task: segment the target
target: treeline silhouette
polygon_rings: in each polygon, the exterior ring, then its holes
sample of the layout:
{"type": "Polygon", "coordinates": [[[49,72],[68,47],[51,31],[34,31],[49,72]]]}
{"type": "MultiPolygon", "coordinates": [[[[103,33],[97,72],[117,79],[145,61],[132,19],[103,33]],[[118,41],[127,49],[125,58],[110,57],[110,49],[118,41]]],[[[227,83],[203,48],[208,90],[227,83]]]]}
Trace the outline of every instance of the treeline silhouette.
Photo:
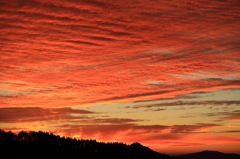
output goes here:
{"type": "Polygon", "coordinates": [[[47,143],[51,145],[58,146],[63,146],[63,147],[76,149],[93,152],[104,151],[104,149],[109,150],[120,149],[124,149],[126,146],[126,144],[117,142],[110,142],[106,143],[102,142],[98,142],[95,140],[90,139],[88,140],[78,139],[66,137],[61,137],[52,133],[45,132],[39,131],[38,132],[32,131],[27,132],[25,131],[21,131],[17,134],[12,133],[14,132],[8,131],[10,132],[4,132],[6,131],[0,129],[0,140],[3,141],[28,141],[26,142],[32,141],[42,143],[47,143]]]}
{"type": "Polygon", "coordinates": [[[102,157],[105,158],[148,158],[169,159],[173,157],[153,151],[147,147],[145,147],[138,143],[128,145],[124,143],[114,142],[98,142],[94,140],[89,139],[89,140],[78,139],[66,137],[61,137],[52,133],[45,132],[39,131],[38,132],[32,131],[27,132],[25,131],[21,131],[17,134],[10,131],[6,132],[0,129],[0,158],[62,158],[98,158],[102,157]]]}

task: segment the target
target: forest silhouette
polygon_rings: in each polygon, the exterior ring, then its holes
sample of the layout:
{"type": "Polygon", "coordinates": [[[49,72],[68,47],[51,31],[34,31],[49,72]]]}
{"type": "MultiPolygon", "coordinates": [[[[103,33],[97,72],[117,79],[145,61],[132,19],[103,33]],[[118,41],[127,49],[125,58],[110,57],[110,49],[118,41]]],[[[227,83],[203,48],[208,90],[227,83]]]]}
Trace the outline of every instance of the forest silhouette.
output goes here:
{"type": "Polygon", "coordinates": [[[138,143],[135,143],[128,145],[124,143],[114,142],[97,142],[96,140],[88,139],[78,139],[66,137],[61,137],[52,133],[45,132],[39,131],[38,132],[32,131],[27,132],[25,131],[21,131],[17,134],[10,131],[6,132],[0,129],[0,158],[6,159],[19,158],[53,158],[108,158],[133,158],[166,159],[170,159],[174,158],[167,155],[156,152],[138,143]]]}
{"type": "Polygon", "coordinates": [[[240,159],[240,155],[234,154],[225,154],[220,152],[214,151],[205,151],[174,157],[154,151],[147,147],[143,146],[139,143],[134,143],[129,145],[121,142],[99,142],[95,140],[89,139],[80,139],[65,137],[61,137],[52,133],[45,132],[41,131],[21,131],[17,134],[10,131],[7,132],[1,129],[0,130],[0,159],[25,159],[40,158],[38,159],[47,158],[52,158],[50,159],[61,158],[73,159],[77,158],[81,159],[90,158],[99,158],[110,159],[114,158],[136,159],[134,158],[143,159],[214,159],[240,159]]]}

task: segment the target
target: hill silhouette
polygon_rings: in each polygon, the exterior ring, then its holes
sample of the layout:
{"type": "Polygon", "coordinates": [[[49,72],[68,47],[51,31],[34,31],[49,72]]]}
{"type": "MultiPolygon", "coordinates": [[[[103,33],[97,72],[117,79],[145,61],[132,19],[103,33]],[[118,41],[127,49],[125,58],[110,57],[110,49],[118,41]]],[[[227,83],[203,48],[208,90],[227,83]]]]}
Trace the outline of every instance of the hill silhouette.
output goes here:
{"type": "Polygon", "coordinates": [[[154,151],[149,148],[141,145],[140,143],[136,142],[134,143],[130,145],[129,144],[129,149],[133,151],[136,150],[140,151],[144,153],[149,153],[154,151]]]}
{"type": "Polygon", "coordinates": [[[128,145],[123,143],[113,142],[103,143],[105,142],[98,142],[95,140],[81,140],[63,137],[58,136],[51,133],[39,131],[38,132],[32,131],[28,132],[22,131],[17,134],[10,132],[6,132],[0,129],[0,159],[11,159],[22,158],[26,159],[39,158],[70,158],[68,159],[77,158],[125,158],[140,158],[163,159],[171,159],[175,158],[167,155],[156,152],[147,147],[143,146],[139,143],[135,143],[128,145]]]}
{"type": "Polygon", "coordinates": [[[187,155],[183,155],[179,156],[179,158],[186,159],[240,159],[240,155],[234,154],[226,154],[221,152],[215,151],[206,151],[208,150],[200,152],[188,154],[187,155]]]}

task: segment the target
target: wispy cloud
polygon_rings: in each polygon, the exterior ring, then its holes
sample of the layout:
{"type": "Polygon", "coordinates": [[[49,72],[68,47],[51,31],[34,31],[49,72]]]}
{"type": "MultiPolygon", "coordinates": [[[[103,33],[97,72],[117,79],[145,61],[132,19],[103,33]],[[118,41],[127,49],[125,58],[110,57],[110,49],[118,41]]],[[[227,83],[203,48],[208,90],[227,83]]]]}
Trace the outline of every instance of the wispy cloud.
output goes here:
{"type": "Polygon", "coordinates": [[[240,118],[240,115],[239,110],[234,110],[236,111],[230,111],[220,112],[204,113],[200,115],[207,117],[205,116],[212,117],[217,117],[220,119],[216,121],[218,121],[218,122],[226,120],[234,120],[238,121],[240,120],[239,116],[240,118]]]}
{"type": "MultiPolygon", "coordinates": [[[[203,106],[223,106],[221,105],[228,106],[238,106],[240,103],[240,101],[236,100],[226,101],[222,100],[218,101],[194,101],[192,102],[180,101],[181,100],[174,102],[161,102],[157,104],[153,104],[149,105],[147,104],[143,104],[135,106],[125,106],[124,109],[139,109],[146,108],[146,110],[151,111],[149,110],[155,111],[166,110],[165,107],[178,107],[173,110],[187,109],[182,107],[182,106],[189,106],[186,108],[190,109],[195,108],[197,107],[188,107],[191,106],[198,106],[196,105],[203,106]],[[180,106],[181,106],[180,109],[179,106],[180,106]]],[[[212,109],[212,107],[211,107],[208,109],[212,109]]]]}
{"type": "Polygon", "coordinates": [[[225,117],[221,119],[228,120],[233,120],[240,121],[240,111],[235,111],[232,113],[228,113],[230,114],[226,117],[225,117]]]}

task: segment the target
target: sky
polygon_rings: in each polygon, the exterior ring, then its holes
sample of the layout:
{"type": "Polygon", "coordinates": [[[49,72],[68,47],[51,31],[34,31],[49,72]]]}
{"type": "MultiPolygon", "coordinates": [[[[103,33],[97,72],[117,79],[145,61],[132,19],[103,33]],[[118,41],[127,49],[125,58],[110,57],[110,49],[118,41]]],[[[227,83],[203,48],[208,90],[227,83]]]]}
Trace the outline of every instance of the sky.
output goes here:
{"type": "Polygon", "coordinates": [[[57,135],[81,139],[93,139],[106,142],[123,142],[129,144],[136,142],[162,153],[170,154],[189,153],[207,150],[221,151],[227,153],[240,153],[240,139],[240,0],[234,0],[68,0],[0,0],[0,128],[6,131],[18,132],[22,130],[27,131],[40,131],[51,132],[57,135]]]}

